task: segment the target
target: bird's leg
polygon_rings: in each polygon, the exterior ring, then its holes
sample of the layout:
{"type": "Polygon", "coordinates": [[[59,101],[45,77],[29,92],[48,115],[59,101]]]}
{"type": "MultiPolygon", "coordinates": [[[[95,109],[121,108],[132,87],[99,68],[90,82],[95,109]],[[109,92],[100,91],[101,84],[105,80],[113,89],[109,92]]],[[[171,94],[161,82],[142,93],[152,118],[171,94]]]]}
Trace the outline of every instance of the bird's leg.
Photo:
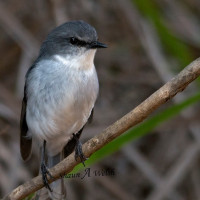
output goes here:
{"type": "Polygon", "coordinates": [[[41,170],[43,182],[45,187],[51,192],[52,192],[52,190],[49,185],[47,177],[48,174],[51,178],[53,178],[49,171],[48,170],[46,166],[45,157],[45,151],[46,145],[46,141],[44,140],[43,144],[42,153],[41,166],[41,170]]]}
{"type": "Polygon", "coordinates": [[[78,135],[74,134],[73,133],[73,137],[76,141],[75,150],[75,158],[76,162],[78,158],[79,157],[81,161],[85,168],[85,164],[84,161],[88,159],[84,156],[82,149],[82,145],[80,141],[79,142],[79,137],[76,136],[79,135],[80,135],[84,127],[76,134],[78,135]]]}

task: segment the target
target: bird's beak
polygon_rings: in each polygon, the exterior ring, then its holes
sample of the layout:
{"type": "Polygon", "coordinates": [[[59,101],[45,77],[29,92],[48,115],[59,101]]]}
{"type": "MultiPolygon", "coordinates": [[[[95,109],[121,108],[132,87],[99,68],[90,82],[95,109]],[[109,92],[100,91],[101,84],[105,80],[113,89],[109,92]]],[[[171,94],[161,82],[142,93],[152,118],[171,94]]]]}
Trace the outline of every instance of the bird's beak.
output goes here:
{"type": "Polygon", "coordinates": [[[97,48],[107,48],[107,45],[99,42],[97,41],[92,42],[90,44],[90,48],[96,49],[97,48]]]}

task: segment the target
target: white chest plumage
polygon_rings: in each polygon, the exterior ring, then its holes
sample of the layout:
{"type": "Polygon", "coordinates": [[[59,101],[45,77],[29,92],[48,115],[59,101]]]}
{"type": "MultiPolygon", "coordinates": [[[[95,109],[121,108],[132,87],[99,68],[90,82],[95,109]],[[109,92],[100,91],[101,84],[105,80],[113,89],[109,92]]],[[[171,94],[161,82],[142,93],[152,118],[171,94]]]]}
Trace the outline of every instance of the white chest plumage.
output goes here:
{"type": "Polygon", "coordinates": [[[27,91],[28,95],[27,108],[27,113],[26,118],[29,130],[29,134],[37,137],[41,143],[45,139],[49,145],[46,147],[50,154],[55,154],[61,151],[73,133],[77,133],[84,125],[88,119],[97,97],[98,91],[98,81],[95,68],[93,62],[95,51],[91,50],[77,60],[77,58],[71,59],[57,55],[53,56],[51,60],[50,59],[41,61],[37,65],[32,71],[27,78],[27,91]]]}

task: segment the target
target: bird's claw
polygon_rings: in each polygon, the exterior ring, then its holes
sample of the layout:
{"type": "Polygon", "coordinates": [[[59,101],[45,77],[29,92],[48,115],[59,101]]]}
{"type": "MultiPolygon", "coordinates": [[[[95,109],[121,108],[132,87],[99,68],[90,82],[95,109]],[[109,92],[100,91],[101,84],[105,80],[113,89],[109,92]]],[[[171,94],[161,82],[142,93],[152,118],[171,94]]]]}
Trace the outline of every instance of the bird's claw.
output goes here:
{"type": "Polygon", "coordinates": [[[47,175],[49,175],[49,177],[53,179],[53,178],[46,166],[45,163],[42,163],[41,166],[41,170],[43,182],[45,187],[46,187],[51,193],[52,191],[51,187],[50,187],[48,182],[47,175]]]}
{"type": "Polygon", "coordinates": [[[76,139],[75,154],[75,160],[77,161],[79,157],[81,161],[85,168],[85,165],[84,160],[85,162],[88,158],[87,159],[83,153],[82,148],[82,144],[81,143],[75,134],[73,134],[74,138],[76,139]]]}

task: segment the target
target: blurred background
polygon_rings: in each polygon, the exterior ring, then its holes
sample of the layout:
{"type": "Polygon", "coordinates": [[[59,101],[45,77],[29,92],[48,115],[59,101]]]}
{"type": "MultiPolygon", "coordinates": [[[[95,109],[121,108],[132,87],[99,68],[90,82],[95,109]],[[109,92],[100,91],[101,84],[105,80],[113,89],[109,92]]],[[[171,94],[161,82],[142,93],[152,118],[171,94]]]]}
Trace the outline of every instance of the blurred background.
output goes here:
{"type": "MultiPolygon", "coordinates": [[[[0,0],[0,7],[0,144],[0,197],[4,196],[17,186],[37,175],[39,164],[37,147],[33,146],[32,159],[25,163],[21,159],[19,151],[19,123],[25,73],[37,56],[41,43],[52,28],[66,21],[81,19],[89,23],[95,27],[99,36],[99,41],[106,43],[110,48],[98,50],[95,60],[100,86],[100,93],[95,109],[93,123],[87,126],[83,133],[82,141],[86,141],[128,112],[159,88],[193,60],[200,56],[200,0],[153,0],[149,1],[143,0],[101,0],[97,1],[87,0],[40,0],[30,1],[0,0]]],[[[71,179],[66,179],[69,199],[78,200],[98,200],[102,199],[125,200],[200,200],[200,194],[200,126],[199,121],[200,117],[199,106],[200,95],[199,90],[200,80],[196,80],[182,93],[156,111],[151,117],[110,144],[97,154],[102,160],[90,158],[93,163],[90,167],[91,171],[109,169],[115,172],[115,176],[87,177],[82,180],[77,178],[71,179]]]]}

